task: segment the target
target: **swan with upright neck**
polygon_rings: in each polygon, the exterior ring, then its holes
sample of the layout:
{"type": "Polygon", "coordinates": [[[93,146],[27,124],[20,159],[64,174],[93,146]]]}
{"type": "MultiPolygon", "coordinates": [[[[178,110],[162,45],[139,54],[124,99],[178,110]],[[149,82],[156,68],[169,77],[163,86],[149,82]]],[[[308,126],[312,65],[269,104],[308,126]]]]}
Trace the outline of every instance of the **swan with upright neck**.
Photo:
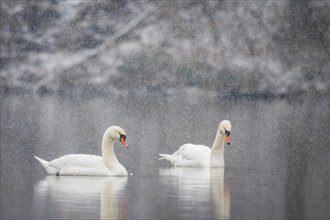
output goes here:
{"type": "Polygon", "coordinates": [[[202,145],[196,145],[188,143],[181,146],[177,151],[170,155],[168,154],[159,154],[160,157],[159,160],[163,160],[164,159],[170,162],[173,166],[188,167],[224,167],[224,147],[225,143],[229,145],[230,143],[230,138],[231,124],[229,120],[224,120],[220,122],[216,135],[212,148],[202,145]]]}
{"type": "Polygon", "coordinates": [[[36,159],[40,162],[47,172],[51,175],[61,175],[94,176],[126,176],[128,175],[127,171],[123,165],[121,165],[116,156],[113,149],[115,140],[119,140],[127,149],[129,147],[126,141],[126,135],[125,131],[121,128],[117,126],[113,126],[108,128],[105,132],[103,136],[102,143],[102,156],[81,154],[71,154],[60,157],[49,162],[35,156],[36,159]]]}

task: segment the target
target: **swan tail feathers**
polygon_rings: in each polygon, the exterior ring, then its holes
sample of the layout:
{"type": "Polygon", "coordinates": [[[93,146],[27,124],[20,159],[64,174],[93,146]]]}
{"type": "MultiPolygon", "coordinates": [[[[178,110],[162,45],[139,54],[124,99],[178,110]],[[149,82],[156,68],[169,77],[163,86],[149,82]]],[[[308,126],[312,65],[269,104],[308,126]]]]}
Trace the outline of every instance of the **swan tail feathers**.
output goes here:
{"type": "Polygon", "coordinates": [[[59,170],[56,169],[48,165],[48,161],[42,159],[37,157],[38,156],[34,156],[41,164],[44,167],[48,174],[55,175],[57,175],[59,171],[59,170]]]}
{"type": "Polygon", "coordinates": [[[169,161],[172,155],[166,154],[159,154],[160,158],[159,156],[158,160],[163,160],[164,159],[169,161]]]}

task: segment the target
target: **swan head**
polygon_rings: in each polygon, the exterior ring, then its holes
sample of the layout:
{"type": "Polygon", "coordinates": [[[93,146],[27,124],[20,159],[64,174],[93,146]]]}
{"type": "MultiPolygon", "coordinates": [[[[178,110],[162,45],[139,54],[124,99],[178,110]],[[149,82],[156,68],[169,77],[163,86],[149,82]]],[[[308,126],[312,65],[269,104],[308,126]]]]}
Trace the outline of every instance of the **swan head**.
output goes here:
{"type": "Polygon", "coordinates": [[[112,140],[118,140],[125,146],[123,147],[129,148],[129,146],[127,142],[126,141],[126,133],[121,127],[117,126],[111,126],[113,127],[109,127],[107,130],[108,135],[109,135],[112,140]]]}
{"type": "Polygon", "coordinates": [[[225,120],[221,121],[219,126],[220,130],[225,137],[225,142],[228,144],[226,145],[230,145],[230,138],[231,124],[229,120],[225,120]]]}

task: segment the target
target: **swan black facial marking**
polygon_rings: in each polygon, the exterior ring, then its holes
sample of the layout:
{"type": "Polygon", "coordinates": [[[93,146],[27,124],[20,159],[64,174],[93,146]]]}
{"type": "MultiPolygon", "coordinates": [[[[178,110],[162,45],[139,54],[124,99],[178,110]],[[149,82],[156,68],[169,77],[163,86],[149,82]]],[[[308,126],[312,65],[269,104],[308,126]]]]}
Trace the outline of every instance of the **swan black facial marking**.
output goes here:
{"type": "Polygon", "coordinates": [[[126,139],[126,135],[121,135],[123,134],[119,133],[120,134],[120,138],[119,138],[121,141],[122,137],[125,141],[126,139]]]}
{"type": "Polygon", "coordinates": [[[230,136],[230,131],[227,131],[225,128],[224,131],[225,129],[225,134],[229,136],[230,136]]]}

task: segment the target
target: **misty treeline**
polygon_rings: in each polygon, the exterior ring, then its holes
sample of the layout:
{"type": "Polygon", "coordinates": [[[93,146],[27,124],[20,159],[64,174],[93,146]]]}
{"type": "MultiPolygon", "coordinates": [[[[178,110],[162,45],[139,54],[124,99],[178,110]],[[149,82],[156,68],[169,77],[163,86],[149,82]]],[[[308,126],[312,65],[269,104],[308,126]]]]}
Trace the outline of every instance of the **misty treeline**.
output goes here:
{"type": "Polygon", "coordinates": [[[143,94],[148,93],[166,93],[170,91],[192,88],[224,95],[235,95],[278,96],[316,91],[327,92],[329,88],[329,0],[289,1],[194,1],[65,1],[1,0],[1,93],[22,92],[30,92],[42,94],[74,93],[105,94],[120,92],[143,94]]]}

